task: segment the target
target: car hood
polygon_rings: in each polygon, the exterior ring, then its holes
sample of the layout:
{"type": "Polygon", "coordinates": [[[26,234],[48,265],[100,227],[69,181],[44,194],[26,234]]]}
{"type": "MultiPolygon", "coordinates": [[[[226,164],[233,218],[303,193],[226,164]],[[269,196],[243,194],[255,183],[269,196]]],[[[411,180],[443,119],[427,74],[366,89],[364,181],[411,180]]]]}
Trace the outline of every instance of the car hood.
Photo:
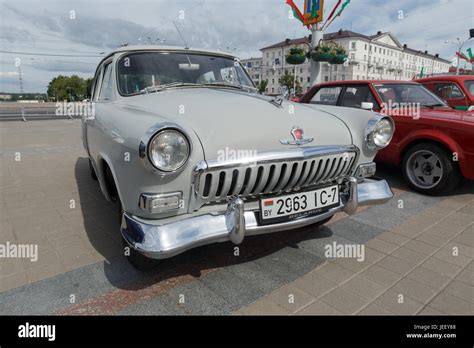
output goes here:
{"type": "Polygon", "coordinates": [[[207,160],[219,159],[224,154],[232,156],[233,151],[249,151],[258,152],[292,148],[295,145],[283,145],[279,140],[294,140],[291,131],[294,126],[304,129],[304,138],[310,138],[314,140],[306,146],[341,145],[352,145],[352,139],[350,131],[342,121],[330,114],[323,111],[316,112],[298,104],[284,101],[280,108],[269,102],[272,98],[230,89],[204,88],[187,88],[170,90],[127,98],[121,101],[122,106],[130,110],[134,109],[138,113],[157,116],[145,121],[154,124],[165,122],[175,123],[183,128],[188,132],[194,132],[201,143],[207,160]]]}
{"type": "Polygon", "coordinates": [[[447,109],[422,109],[420,113],[421,118],[428,118],[439,119],[464,123],[471,125],[474,125],[474,112],[470,111],[459,111],[452,109],[445,108],[447,109]]]}

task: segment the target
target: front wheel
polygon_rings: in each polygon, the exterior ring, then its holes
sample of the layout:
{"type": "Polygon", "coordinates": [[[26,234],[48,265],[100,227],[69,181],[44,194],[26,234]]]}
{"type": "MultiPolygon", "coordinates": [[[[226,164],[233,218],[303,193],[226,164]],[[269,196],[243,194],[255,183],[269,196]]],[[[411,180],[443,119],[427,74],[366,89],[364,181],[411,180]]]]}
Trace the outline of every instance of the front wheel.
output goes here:
{"type": "Polygon", "coordinates": [[[445,194],[453,191],[459,184],[462,178],[457,163],[453,161],[445,149],[436,144],[430,143],[421,143],[409,149],[403,158],[402,167],[403,174],[405,179],[414,190],[423,194],[432,195],[436,195],[445,194]]]}

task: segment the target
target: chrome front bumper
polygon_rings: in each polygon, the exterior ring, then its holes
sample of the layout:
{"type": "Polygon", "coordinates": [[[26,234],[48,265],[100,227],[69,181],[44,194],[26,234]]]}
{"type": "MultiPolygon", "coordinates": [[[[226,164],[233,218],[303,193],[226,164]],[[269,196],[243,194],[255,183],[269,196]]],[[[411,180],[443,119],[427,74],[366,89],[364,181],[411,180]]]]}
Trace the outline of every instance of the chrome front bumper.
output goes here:
{"type": "Polygon", "coordinates": [[[121,233],[130,246],[150,258],[159,259],[169,258],[196,247],[217,242],[231,241],[235,244],[241,244],[245,236],[270,233],[294,229],[317,223],[332,216],[338,212],[344,211],[348,214],[354,214],[359,206],[385,203],[394,196],[386,180],[377,181],[365,179],[362,183],[358,183],[356,178],[349,178],[345,184],[347,188],[346,192],[341,193],[341,205],[321,214],[270,225],[259,225],[255,211],[245,211],[243,199],[236,198],[230,202],[225,213],[217,214],[208,214],[194,217],[163,225],[150,224],[143,220],[125,213],[122,219],[121,233]]]}

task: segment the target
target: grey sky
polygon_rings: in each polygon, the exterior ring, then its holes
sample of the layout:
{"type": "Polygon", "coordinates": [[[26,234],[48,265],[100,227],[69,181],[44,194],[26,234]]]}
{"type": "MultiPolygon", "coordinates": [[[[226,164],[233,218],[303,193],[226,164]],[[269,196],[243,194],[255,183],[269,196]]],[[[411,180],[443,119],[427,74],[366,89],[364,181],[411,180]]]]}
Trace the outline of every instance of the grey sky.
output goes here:
{"type": "MultiPolygon", "coordinates": [[[[166,40],[166,44],[182,44],[172,21],[176,21],[190,46],[234,51],[241,58],[259,55],[259,49],[284,39],[309,35],[309,31],[301,26],[296,20],[289,18],[289,9],[284,0],[142,0],[135,1],[111,0],[70,0],[14,1],[0,0],[0,51],[34,52],[64,55],[98,55],[124,43],[137,44],[144,41],[160,39],[166,40]],[[179,19],[180,11],[184,11],[184,19],[179,19]],[[70,19],[72,10],[76,18],[70,19]]],[[[379,31],[392,31],[399,40],[413,48],[441,54],[444,58],[451,59],[455,51],[455,45],[444,44],[444,40],[466,39],[470,28],[474,28],[474,5],[472,0],[352,0],[341,18],[337,19],[329,30],[348,29],[367,34],[373,34],[379,31]],[[403,20],[398,19],[399,10],[403,11],[403,20]]],[[[25,92],[45,92],[48,83],[54,76],[75,74],[85,77],[92,75],[99,58],[50,57],[0,53],[0,91],[19,92],[18,69],[15,65],[15,58],[20,57],[25,92]]],[[[326,13],[330,11],[337,0],[326,0],[326,13]]],[[[474,46],[473,39],[465,48],[474,46]]],[[[294,2],[302,4],[302,0],[294,2]]]]}

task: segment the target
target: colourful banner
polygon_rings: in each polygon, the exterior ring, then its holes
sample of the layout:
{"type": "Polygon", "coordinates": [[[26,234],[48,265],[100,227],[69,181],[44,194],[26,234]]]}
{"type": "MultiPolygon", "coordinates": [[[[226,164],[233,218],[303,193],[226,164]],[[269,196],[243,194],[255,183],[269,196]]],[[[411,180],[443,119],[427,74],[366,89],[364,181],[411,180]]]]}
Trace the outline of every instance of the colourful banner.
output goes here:
{"type": "Polygon", "coordinates": [[[304,23],[306,25],[312,25],[323,21],[323,16],[324,0],[305,0],[304,23]]]}

